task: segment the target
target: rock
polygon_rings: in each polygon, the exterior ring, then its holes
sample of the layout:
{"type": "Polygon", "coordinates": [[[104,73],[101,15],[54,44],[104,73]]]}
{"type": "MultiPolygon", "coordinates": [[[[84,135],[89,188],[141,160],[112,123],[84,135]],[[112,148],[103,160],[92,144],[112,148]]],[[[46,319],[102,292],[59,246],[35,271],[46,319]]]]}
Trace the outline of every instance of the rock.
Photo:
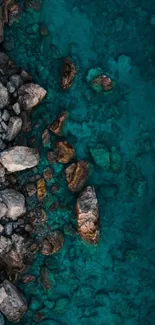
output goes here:
{"type": "Polygon", "coordinates": [[[39,104],[46,95],[47,91],[38,85],[37,84],[29,83],[30,84],[25,84],[20,87],[18,91],[18,93],[19,97],[18,102],[21,107],[26,110],[30,110],[34,107],[39,104]]]}
{"type": "Polygon", "coordinates": [[[77,192],[81,190],[85,184],[88,177],[89,171],[89,163],[81,160],[74,163],[72,163],[66,170],[66,178],[68,185],[69,189],[74,192],[77,192]]]}
{"type": "Polygon", "coordinates": [[[2,202],[0,202],[0,219],[6,216],[8,209],[6,205],[2,202]]]}
{"type": "Polygon", "coordinates": [[[29,116],[28,112],[24,111],[21,112],[22,124],[22,130],[23,132],[27,132],[31,131],[32,126],[31,123],[30,114],[29,116]]]}
{"type": "Polygon", "coordinates": [[[49,163],[56,163],[56,154],[54,152],[50,151],[48,152],[47,153],[47,159],[49,163]]]}
{"type": "Polygon", "coordinates": [[[70,88],[72,84],[77,71],[76,70],[75,65],[71,62],[69,58],[66,58],[64,61],[63,70],[62,68],[61,84],[63,89],[68,89],[70,88]]]}
{"type": "MultiPolygon", "coordinates": [[[[17,191],[16,190],[7,188],[7,189],[0,191],[0,197],[1,201],[5,204],[7,208],[7,212],[6,217],[11,219],[14,220],[15,220],[24,214],[25,214],[26,210],[25,205],[25,199],[23,195],[17,191]]],[[[4,211],[6,211],[5,207],[4,206],[4,211]]]]}
{"type": "Polygon", "coordinates": [[[46,194],[46,186],[45,181],[42,177],[42,179],[39,179],[37,182],[37,196],[39,201],[41,201],[45,198],[46,194]]]}
{"type": "Polygon", "coordinates": [[[49,127],[50,130],[57,135],[61,136],[62,134],[62,130],[64,123],[68,116],[68,112],[66,111],[62,112],[61,114],[49,127]]]}
{"type": "Polygon", "coordinates": [[[20,76],[21,74],[21,77],[25,84],[26,83],[32,81],[32,76],[28,74],[25,70],[22,70],[20,76]]]}
{"type": "Polygon", "coordinates": [[[47,290],[51,288],[52,284],[49,278],[48,268],[47,270],[47,268],[43,266],[41,269],[40,280],[44,288],[47,290]]]}
{"type": "Polygon", "coordinates": [[[97,200],[95,191],[93,187],[89,186],[80,194],[80,195],[78,199],[77,200],[76,209],[77,213],[77,217],[78,231],[80,235],[83,239],[91,244],[97,244],[99,237],[98,221],[99,217],[98,202],[97,200]]]}
{"type": "Polygon", "coordinates": [[[43,132],[42,137],[42,143],[44,147],[48,145],[49,145],[50,139],[50,135],[48,129],[47,129],[43,132]]]}
{"type": "Polygon", "coordinates": [[[0,155],[0,161],[5,168],[10,172],[14,172],[23,170],[34,167],[39,163],[39,153],[34,149],[22,146],[16,146],[2,152],[0,155]]]}
{"type": "Polygon", "coordinates": [[[6,122],[9,120],[10,116],[9,112],[7,112],[9,111],[5,109],[3,112],[2,116],[2,120],[6,122]]]}
{"type": "Polygon", "coordinates": [[[110,158],[111,162],[111,168],[114,170],[112,171],[118,172],[121,168],[121,157],[119,153],[115,147],[112,147],[111,150],[110,158]]]}
{"type": "Polygon", "coordinates": [[[4,166],[0,163],[0,178],[4,177],[5,175],[5,170],[4,166]]]}
{"type": "Polygon", "coordinates": [[[18,22],[22,12],[20,5],[16,3],[11,3],[13,4],[10,4],[9,8],[9,12],[8,23],[10,27],[13,23],[18,22]]]}
{"type": "Polygon", "coordinates": [[[46,181],[50,181],[53,176],[53,170],[49,167],[47,167],[44,171],[44,178],[46,181]]]}
{"type": "Polygon", "coordinates": [[[27,304],[24,298],[23,297],[16,288],[10,281],[6,280],[0,285],[0,310],[6,317],[10,322],[15,322],[19,321],[26,311],[27,309],[27,304]]]}
{"type": "Polygon", "coordinates": [[[16,74],[14,76],[13,74],[10,78],[10,81],[15,87],[17,89],[21,86],[23,85],[23,81],[20,75],[16,74]]]}
{"type": "Polygon", "coordinates": [[[7,83],[7,89],[10,94],[13,94],[15,92],[16,88],[14,84],[10,81],[7,83]]]}
{"type": "Polygon", "coordinates": [[[66,141],[61,141],[57,143],[56,144],[55,150],[56,156],[56,158],[58,162],[63,163],[68,163],[75,155],[75,151],[73,147],[66,141]]]}
{"type": "Polygon", "coordinates": [[[2,226],[0,223],[0,236],[4,230],[3,224],[2,226]]]}
{"type": "Polygon", "coordinates": [[[8,128],[6,136],[6,140],[10,142],[11,141],[18,135],[22,128],[22,119],[18,117],[11,117],[9,121],[8,128]]]}
{"type": "Polygon", "coordinates": [[[3,131],[6,131],[8,128],[7,124],[3,121],[2,120],[1,125],[3,129],[3,131]]]}
{"type": "Polygon", "coordinates": [[[0,139],[0,150],[4,150],[6,148],[6,144],[0,139]]]}
{"type": "Polygon", "coordinates": [[[91,148],[90,151],[93,158],[96,164],[97,165],[105,170],[108,170],[110,166],[110,154],[108,149],[104,146],[101,148],[91,148]]]}
{"type": "Polygon", "coordinates": [[[30,184],[26,184],[26,190],[28,194],[29,197],[30,195],[30,197],[34,195],[37,191],[36,185],[33,183],[28,183],[30,184]]]}
{"type": "Polygon", "coordinates": [[[6,223],[6,224],[4,228],[5,233],[8,237],[9,236],[11,235],[13,230],[13,226],[11,222],[10,222],[6,223]]]}
{"type": "Polygon", "coordinates": [[[12,108],[16,115],[19,115],[20,113],[21,112],[19,103],[15,103],[12,107],[12,108]]]}
{"type": "Polygon", "coordinates": [[[51,232],[49,236],[48,236],[42,241],[40,247],[41,245],[41,253],[44,255],[51,255],[57,252],[63,246],[64,242],[64,238],[61,232],[57,230],[58,231],[55,231],[51,232]]]}
{"type": "Polygon", "coordinates": [[[10,59],[9,60],[8,54],[7,56],[4,52],[0,52],[0,67],[1,67],[5,68],[3,67],[7,66],[8,63],[10,59]]]}
{"type": "Polygon", "coordinates": [[[0,83],[0,109],[2,109],[6,107],[9,103],[9,94],[7,88],[4,87],[2,83],[0,83]]]}

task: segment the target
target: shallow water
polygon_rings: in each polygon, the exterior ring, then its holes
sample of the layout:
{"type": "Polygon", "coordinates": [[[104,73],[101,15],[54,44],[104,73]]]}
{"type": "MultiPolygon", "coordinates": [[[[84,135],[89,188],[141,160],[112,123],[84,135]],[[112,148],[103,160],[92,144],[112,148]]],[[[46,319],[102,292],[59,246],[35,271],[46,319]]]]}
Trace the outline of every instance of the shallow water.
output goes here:
{"type": "MultiPolygon", "coordinates": [[[[155,31],[155,3],[135,0],[125,1],[90,1],[44,0],[40,12],[25,10],[20,21],[6,30],[5,48],[14,61],[31,73],[35,81],[47,89],[48,95],[42,104],[32,112],[33,125],[32,132],[20,140],[29,143],[29,138],[34,136],[36,141],[33,145],[39,148],[41,159],[40,163],[33,173],[42,175],[43,171],[49,164],[46,158],[47,151],[52,149],[57,138],[51,135],[50,146],[46,148],[41,147],[41,135],[45,128],[64,110],[69,111],[69,117],[64,128],[64,137],[75,147],[77,159],[85,159],[91,163],[91,173],[87,183],[95,186],[100,208],[100,241],[98,247],[91,247],[83,242],[78,236],[73,236],[67,233],[65,226],[70,223],[75,230],[76,221],[74,208],[76,197],[69,192],[65,179],[65,167],[59,163],[52,165],[54,177],[47,188],[48,194],[43,203],[48,217],[48,229],[61,229],[65,234],[65,245],[59,252],[51,257],[44,257],[38,254],[28,272],[36,276],[36,281],[29,284],[19,284],[28,301],[29,309],[20,323],[25,325],[39,323],[37,316],[39,310],[44,316],[41,325],[88,325],[154,325],[155,321],[155,194],[155,171],[154,167],[155,149],[155,62],[154,53],[155,31]],[[117,173],[110,168],[107,172],[96,165],[90,153],[90,148],[105,146],[110,150],[114,145],[121,156],[121,168],[117,173]],[[87,80],[88,70],[101,67],[103,72],[115,80],[115,87],[111,93],[96,93],[87,80]],[[67,91],[61,91],[60,74],[63,60],[67,55],[75,61],[78,71],[72,87],[67,91]],[[46,291],[40,281],[40,272],[42,265],[46,265],[52,285],[50,290],[46,291]],[[44,25],[49,28],[49,36],[41,36],[38,29],[44,25]],[[50,189],[52,184],[58,185],[58,191],[53,194],[50,189]],[[55,201],[58,207],[55,211],[50,211],[50,206],[55,201]]],[[[31,172],[24,172],[22,176],[23,183],[26,183],[31,172]]],[[[28,200],[29,208],[35,203],[28,200]]]]}

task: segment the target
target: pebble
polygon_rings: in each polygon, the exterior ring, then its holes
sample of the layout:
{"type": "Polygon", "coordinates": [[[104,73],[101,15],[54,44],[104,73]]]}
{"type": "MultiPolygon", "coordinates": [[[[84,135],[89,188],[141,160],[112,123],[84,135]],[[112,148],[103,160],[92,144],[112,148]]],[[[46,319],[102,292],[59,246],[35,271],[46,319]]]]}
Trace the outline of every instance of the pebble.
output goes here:
{"type": "Polygon", "coordinates": [[[8,127],[6,123],[3,121],[2,120],[1,124],[4,130],[6,131],[8,127]]]}
{"type": "Polygon", "coordinates": [[[19,116],[20,112],[21,112],[19,103],[15,103],[12,107],[12,108],[17,116],[18,114],[19,116]]]}
{"type": "Polygon", "coordinates": [[[14,93],[16,89],[15,85],[13,84],[9,81],[7,84],[7,88],[9,92],[10,93],[14,93]]]}
{"type": "Polygon", "coordinates": [[[0,150],[4,150],[6,146],[6,144],[4,144],[4,143],[0,138],[0,150]]]}
{"type": "Polygon", "coordinates": [[[6,122],[9,120],[10,116],[9,112],[5,109],[3,112],[2,116],[2,120],[6,122]]]}
{"type": "Polygon", "coordinates": [[[5,226],[4,228],[5,232],[6,235],[9,236],[11,235],[13,230],[13,226],[11,222],[8,222],[5,226]]]}

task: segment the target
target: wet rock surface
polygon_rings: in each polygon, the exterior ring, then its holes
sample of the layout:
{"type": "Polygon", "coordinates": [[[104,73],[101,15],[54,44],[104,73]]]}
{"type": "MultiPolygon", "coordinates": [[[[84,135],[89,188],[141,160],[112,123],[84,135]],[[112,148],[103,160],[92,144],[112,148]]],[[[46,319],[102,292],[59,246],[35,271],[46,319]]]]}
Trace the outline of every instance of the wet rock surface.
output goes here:
{"type": "Polygon", "coordinates": [[[72,163],[68,168],[67,166],[65,173],[66,171],[66,178],[68,185],[69,189],[73,192],[78,192],[82,189],[85,184],[88,177],[89,169],[89,163],[81,160],[82,161],[75,162],[77,163],[72,163]]]}
{"type": "Polygon", "coordinates": [[[21,107],[26,110],[30,110],[34,107],[39,104],[46,95],[46,90],[41,87],[38,85],[31,83],[30,84],[26,84],[20,87],[18,91],[18,93],[19,97],[18,102],[21,107]]]}

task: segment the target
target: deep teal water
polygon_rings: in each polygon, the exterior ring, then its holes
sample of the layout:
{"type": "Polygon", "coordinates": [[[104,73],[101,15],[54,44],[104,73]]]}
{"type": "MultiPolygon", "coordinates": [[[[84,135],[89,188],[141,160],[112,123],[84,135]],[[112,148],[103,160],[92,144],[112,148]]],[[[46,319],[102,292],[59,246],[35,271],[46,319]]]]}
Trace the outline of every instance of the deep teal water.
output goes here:
{"type": "MultiPolygon", "coordinates": [[[[154,54],[155,28],[153,21],[155,14],[155,1],[118,1],[44,0],[40,12],[25,10],[19,23],[6,30],[5,48],[14,61],[31,73],[35,81],[47,89],[48,95],[44,102],[32,113],[33,125],[32,133],[26,136],[24,141],[29,143],[29,137],[34,136],[41,155],[41,161],[35,173],[40,175],[48,164],[46,157],[47,150],[52,149],[57,138],[51,135],[50,148],[42,148],[41,143],[41,135],[47,125],[55,119],[62,110],[68,110],[70,114],[64,129],[64,137],[75,147],[77,159],[86,159],[92,164],[92,172],[87,183],[95,186],[100,208],[100,241],[98,247],[91,247],[83,242],[79,237],[68,235],[65,226],[68,222],[76,229],[76,221],[74,208],[76,197],[69,192],[65,180],[64,166],[60,164],[51,165],[54,170],[53,183],[59,185],[59,190],[52,195],[48,186],[48,194],[44,201],[44,205],[48,218],[48,229],[61,229],[65,234],[65,244],[61,251],[52,257],[44,257],[38,254],[28,273],[36,275],[36,282],[29,284],[19,284],[27,298],[29,309],[20,324],[28,325],[38,323],[36,316],[38,309],[44,316],[41,325],[151,325],[155,324],[155,166],[155,90],[155,58],[154,54]],[[105,171],[95,164],[90,154],[90,149],[105,145],[110,149],[115,145],[121,156],[122,163],[120,172],[105,171]],[[94,92],[86,79],[89,70],[99,67],[116,82],[114,90],[107,94],[94,92]],[[73,57],[79,70],[72,87],[69,91],[62,91],[60,84],[60,73],[63,60],[67,56],[73,57]],[[52,285],[48,293],[42,286],[40,280],[40,272],[42,265],[46,265],[52,285]],[[39,29],[42,25],[47,25],[49,32],[48,36],[40,36],[39,29]],[[54,201],[59,205],[55,211],[50,211],[49,207],[54,201]]],[[[23,183],[27,182],[31,172],[22,173],[23,183]]],[[[34,203],[29,201],[29,207],[34,203]]]]}

